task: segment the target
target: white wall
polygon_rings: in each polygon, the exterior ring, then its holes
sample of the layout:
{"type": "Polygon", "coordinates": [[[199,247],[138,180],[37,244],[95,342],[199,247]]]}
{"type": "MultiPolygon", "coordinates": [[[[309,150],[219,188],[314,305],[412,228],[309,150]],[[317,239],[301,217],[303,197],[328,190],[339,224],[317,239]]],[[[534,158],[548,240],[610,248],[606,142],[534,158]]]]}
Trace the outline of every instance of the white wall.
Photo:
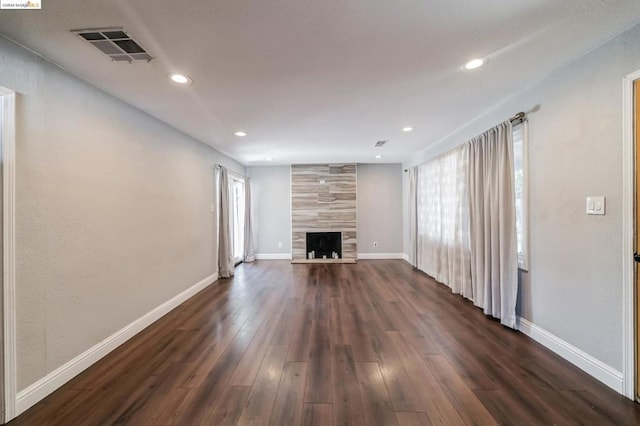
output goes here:
{"type": "Polygon", "coordinates": [[[209,206],[214,203],[213,164],[221,163],[242,174],[244,167],[201,143],[89,85],[0,37],[0,85],[17,91],[17,193],[16,202],[17,332],[18,390],[23,389],[154,308],[217,271],[215,222],[209,206]]]}
{"type": "MultiPolygon", "coordinates": [[[[530,122],[529,164],[530,174],[530,272],[524,275],[520,293],[519,309],[523,317],[617,370],[622,370],[622,216],[622,77],[640,68],[640,26],[635,28],[602,46],[507,101],[415,158],[404,166],[420,163],[469,139],[520,111],[526,111],[530,122]],[[602,195],[607,197],[606,216],[586,216],[585,211],[585,196],[602,195]]],[[[481,72],[492,72],[490,64],[481,72]]]]}
{"type": "Polygon", "coordinates": [[[403,170],[401,164],[358,164],[357,175],[357,228],[358,254],[384,253],[389,254],[403,254],[402,213],[403,206],[402,189],[402,180],[403,170]],[[378,243],[377,247],[373,246],[374,242],[378,243]]]}
{"type": "Polygon", "coordinates": [[[247,167],[247,174],[251,177],[252,187],[252,203],[254,222],[255,251],[258,256],[268,254],[291,255],[291,199],[290,166],[266,166],[264,167],[247,167]]]}

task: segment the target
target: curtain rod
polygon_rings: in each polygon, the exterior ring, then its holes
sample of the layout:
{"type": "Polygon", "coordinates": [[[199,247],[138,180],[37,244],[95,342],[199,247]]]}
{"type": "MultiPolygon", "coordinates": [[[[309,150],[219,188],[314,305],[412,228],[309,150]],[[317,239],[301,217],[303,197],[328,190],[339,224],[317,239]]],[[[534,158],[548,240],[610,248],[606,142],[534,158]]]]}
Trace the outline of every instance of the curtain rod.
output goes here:
{"type": "MultiPolygon", "coordinates": [[[[510,122],[523,121],[526,116],[526,115],[523,111],[516,113],[514,116],[509,119],[510,122]]],[[[408,173],[408,169],[404,169],[405,174],[407,171],[408,173]]]]}
{"type": "Polygon", "coordinates": [[[519,112],[509,119],[509,121],[513,121],[522,120],[525,118],[525,113],[523,112],[519,112]]]}
{"type": "Polygon", "coordinates": [[[235,177],[237,179],[246,179],[246,176],[245,176],[230,169],[229,168],[218,163],[217,163],[213,166],[217,169],[222,168],[220,167],[225,167],[227,170],[228,175],[233,178],[235,177]]]}

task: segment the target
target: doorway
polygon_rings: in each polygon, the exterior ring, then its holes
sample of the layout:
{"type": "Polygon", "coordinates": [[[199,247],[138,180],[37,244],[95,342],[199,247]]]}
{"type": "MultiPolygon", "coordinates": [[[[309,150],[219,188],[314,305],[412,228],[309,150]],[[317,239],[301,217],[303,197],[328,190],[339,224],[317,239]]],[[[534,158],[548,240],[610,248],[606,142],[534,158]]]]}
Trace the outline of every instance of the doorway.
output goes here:
{"type": "Polygon", "coordinates": [[[634,160],[634,181],[635,185],[634,196],[634,258],[635,263],[634,274],[634,360],[635,381],[634,399],[640,402],[640,377],[637,373],[640,369],[640,357],[639,353],[640,331],[640,316],[637,309],[640,305],[640,293],[639,289],[640,279],[640,259],[638,254],[640,253],[640,237],[639,233],[640,221],[640,116],[640,80],[633,81],[633,130],[634,160]]]}
{"type": "Polygon", "coordinates": [[[231,234],[232,245],[234,261],[236,265],[242,262],[244,254],[244,237],[245,215],[245,189],[244,180],[239,177],[230,175],[229,183],[231,234]]]}

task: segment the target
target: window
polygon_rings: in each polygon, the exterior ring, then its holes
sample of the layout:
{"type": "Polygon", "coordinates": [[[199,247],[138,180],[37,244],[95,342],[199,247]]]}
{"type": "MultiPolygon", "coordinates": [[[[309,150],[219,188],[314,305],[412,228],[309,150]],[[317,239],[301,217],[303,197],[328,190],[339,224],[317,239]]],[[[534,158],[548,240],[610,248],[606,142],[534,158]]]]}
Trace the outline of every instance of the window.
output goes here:
{"type": "Polygon", "coordinates": [[[417,246],[417,267],[437,280],[451,287],[453,291],[467,297],[472,297],[470,274],[470,256],[468,194],[468,167],[469,145],[465,144],[419,166],[417,170],[416,194],[417,232],[416,236],[417,246]]]}
{"type": "Polygon", "coordinates": [[[519,124],[513,127],[514,168],[515,176],[515,193],[516,215],[517,245],[518,263],[518,267],[524,271],[528,271],[528,185],[527,152],[528,125],[526,120],[519,124]]]}

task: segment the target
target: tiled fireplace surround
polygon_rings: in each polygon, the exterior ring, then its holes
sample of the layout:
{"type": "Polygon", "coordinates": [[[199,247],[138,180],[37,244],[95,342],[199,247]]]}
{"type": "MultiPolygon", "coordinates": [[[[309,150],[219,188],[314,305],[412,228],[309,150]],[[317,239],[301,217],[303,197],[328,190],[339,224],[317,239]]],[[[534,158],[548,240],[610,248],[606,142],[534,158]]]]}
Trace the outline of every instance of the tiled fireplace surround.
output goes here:
{"type": "Polygon", "coordinates": [[[306,244],[306,232],[342,232],[342,252],[343,260],[356,260],[357,256],[356,233],[356,178],[357,168],[356,164],[302,164],[291,166],[292,231],[292,261],[299,261],[307,259],[306,244]]]}

